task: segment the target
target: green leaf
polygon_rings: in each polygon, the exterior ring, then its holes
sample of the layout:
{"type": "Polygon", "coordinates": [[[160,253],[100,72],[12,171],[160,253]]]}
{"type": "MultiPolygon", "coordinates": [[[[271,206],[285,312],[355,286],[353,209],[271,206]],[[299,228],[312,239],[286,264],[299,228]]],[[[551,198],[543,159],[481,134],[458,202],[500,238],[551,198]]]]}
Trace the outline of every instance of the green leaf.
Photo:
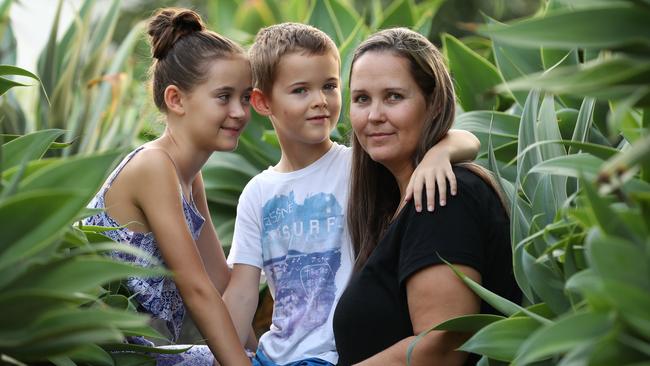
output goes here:
{"type": "Polygon", "coordinates": [[[71,189],[76,189],[79,193],[84,192],[92,196],[99,188],[110,170],[111,166],[122,153],[116,152],[109,152],[90,156],[80,157],[63,160],[58,163],[48,165],[23,181],[19,187],[19,192],[26,192],[32,190],[63,187],[71,189]],[[84,174],[79,174],[79,172],[84,172],[84,174]]]}
{"type": "Polygon", "coordinates": [[[393,0],[383,12],[383,18],[380,23],[372,27],[376,29],[384,29],[399,26],[407,27],[409,28],[415,25],[415,13],[414,15],[415,6],[412,0],[393,0]]]}
{"type": "Polygon", "coordinates": [[[445,33],[442,37],[444,52],[447,59],[450,71],[453,76],[457,94],[459,98],[459,102],[465,111],[480,110],[489,110],[496,109],[496,96],[492,93],[491,89],[502,82],[500,75],[493,65],[470,49],[460,41],[451,35],[445,33]]]}
{"type": "Polygon", "coordinates": [[[66,227],[87,202],[87,198],[73,190],[54,190],[50,189],[20,193],[13,196],[0,203],[0,232],[4,233],[0,238],[0,270],[18,261],[25,259],[52,244],[55,239],[66,230],[66,227]]]}
{"type": "Polygon", "coordinates": [[[129,276],[138,277],[153,277],[167,275],[167,271],[162,268],[145,268],[122,262],[100,257],[80,257],[59,260],[33,266],[29,272],[12,282],[9,287],[14,289],[27,288],[47,290],[51,288],[61,292],[89,291],[105,283],[129,276]]]}
{"type": "Polygon", "coordinates": [[[571,314],[558,320],[557,322],[540,328],[526,339],[517,352],[517,358],[512,362],[512,366],[525,365],[532,362],[541,360],[556,354],[565,352],[580,345],[603,336],[612,326],[613,318],[610,314],[589,312],[581,313],[571,314]]]}
{"type": "MultiPolygon", "coordinates": [[[[517,156],[519,156],[517,167],[517,177],[515,183],[516,189],[522,188],[526,196],[531,200],[534,195],[534,191],[538,185],[539,177],[534,174],[528,174],[530,169],[542,161],[541,153],[539,148],[527,149],[527,147],[537,142],[535,131],[539,112],[538,101],[539,103],[539,92],[535,91],[531,91],[528,96],[521,117],[518,134],[518,145],[517,156]],[[528,150],[525,154],[524,155],[524,150],[528,150]]],[[[512,237],[514,242],[518,242],[527,232],[525,233],[513,233],[512,237]]]]}
{"type": "Polygon", "coordinates": [[[517,139],[520,117],[518,116],[501,112],[479,111],[473,111],[460,114],[456,118],[454,122],[454,128],[461,129],[471,132],[477,136],[481,142],[482,150],[486,149],[488,136],[492,139],[493,146],[499,146],[505,143],[513,141],[517,139]]]}
{"type": "Polygon", "coordinates": [[[497,40],[526,47],[537,48],[541,46],[563,49],[584,48],[610,48],[633,44],[648,44],[650,39],[650,29],[647,25],[647,19],[650,19],[650,11],[643,7],[623,6],[616,4],[611,6],[571,11],[554,12],[543,17],[525,19],[509,25],[492,24],[479,28],[479,33],[483,34],[497,40]]]}
{"type": "Polygon", "coordinates": [[[96,345],[86,345],[72,352],[68,355],[73,361],[77,362],[88,363],[93,365],[102,366],[113,366],[114,364],[113,359],[110,354],[109,354],[100,347],[96,345]]]}
{"type": "Polygon", "coordinates": [[[633,241],[638,240],[633,230],[628,227],[628,223],[623,220],[621,215],[616,213],[604,198],[599,196],[594,187],[591,183],[586,182],[582,186],[586,194],[589,212],[595,220],[596,225],[600,227],[606,235],[618,236],[633,241]]]}
{"type": "MultiPolygon", "coordinates": [[[[645,88],[650,81],[650,64],[644,60],[635,59],[627,57],[618,56],[602,60],[598,59],[581,65],[560,67],[545,72],[528,75],[501,85],[496,88],[498,92],[536,89],[540,89],[554,94],[586,96],[602,99],[622,99],[635,92],[640,88],[645,88]]],[[[642,105],[647,103],[647,94],[640,98],[642,105]]]]}
{"type": "Polygon", "coordinates": [[[64,133],[64,131],[52,129],[34,132],[12,140],[2,145],[2,154],[3,158],[2,165],[2,171],[6,170],[21,163],[40,158],[46,152],[53,141],[64,133]]]}
{"type": "Polygon", "coordinates": [[[494,293],[477,283],[460,271],[456,269],[453,265],[443,259],[442,259],[454,272],[458,277],[462,279],[465,284],[484,301],[503,314],[509,316],[519,312],[522,312],[539,323],[546,323],[550,322],[549,320],[524,308],[517,304],[494,293]]]}
{"type": "Polygon", "coordinates": [[[650,307],[650,295],[647,289],[621,282],[605,279],[603,282],[603,289],[609,303],[613,304],[618,313],[628,326],[646,338],[650,338],[650,318],[647,311],[650,307]]]}
{"type": "Polygon", "coordinates": [[[571,155],[562,156],[538,163],[538,164],[531,168],[530,172],[559,175],[577,178],[582,176],[590,180],[594,179],[597,176],[601,166],[603,165],[604,161],[588,153],[579,153],[571,155]]]}
{"type": "Polygon", "coordinates": [[[341,45],[347,38],[354,28],[358,21],[359,17],[355,10],[348,5],[337,0],[316,0],[309,17],[308,23],[321,30],[330,36],[334,40],[337,45],[341,45]]]}
{"type": "MultiPolygon", "coordinates": [[[[580,108],[577,119],[572,138],[572,141],[586,142],[589,130],[593,123],[593,115],[595,104],[595,100],[592,98],[585,98],[580,108]]],[[[572,147],[569,147],[568,154],[572,154],[576,152],[576,149],[572,147]]]]}
{"type": "Polygon", "coordinates": [[[614,281],[618,281],[643,288],[650,292],[650,262],[647,255],[643,249],[634,243],[612,236],[607,235],[597,228],[592,228],[589,233],[586,239],[586,254],[590,264],[594,271],[604,278],[614,281]]]}
{"type": "Polygon", "coordinates": [[[473,315],[467,315],[454,318],[443,322],[435,326],[432,330],[437,330],[461,332],[476,332],[488,325],[500,320],[507,319],[502,316],[487,314],[477,314],[473,315]]]}
{"type": "MultiPolygon", "coordinates": [[[[496,65],[503,78],[506,82],[543,70],[543,66],[538,49],[528,49],[510,45],[497,39],[493,39],[492,46],[496,65]]],[[[512,92],[513,96],[519,105],[523,106],[525,104],[527,93],[523,92],[512,92]]],[[[489,24],[501,24],[492,18],[486,17],[489,24]]]]}
{"type": "Polygon", "coordinates": [[[564,278],[553,271],[548,262],[548,257],[545,262],[542,258],[536,260],[527,250],[523,250],[523,269],[528,276],[529,283],[535,292],[548,306],[556,315],[562,314],[570,309],[570,304],[564,293],[564,278]]]}
{"type": "MultiPolygon", "coordinates": [[[[40,83],[40,78],[34,74],[24,69],[15,66],[9,65],[0,65],[0,76],[9,75],[13,75],[24,76],[34,79],[40,83]]],[[[0,96],[4,95],[9,89],[15,86],[30,86],[29,84],[25,84],[21,83],[2,77],[0,77],[0,96]]]]}
{"type": "Polygon", "coordinates": [[[539,328],[541,324],[537,321],[526,317],[518,317],[501,320],[488,325],[479,331],[460,347],[459,350],[484,355],[492,359],[509,362],[513,360],[519,348],[530,334],[539,328]]]}

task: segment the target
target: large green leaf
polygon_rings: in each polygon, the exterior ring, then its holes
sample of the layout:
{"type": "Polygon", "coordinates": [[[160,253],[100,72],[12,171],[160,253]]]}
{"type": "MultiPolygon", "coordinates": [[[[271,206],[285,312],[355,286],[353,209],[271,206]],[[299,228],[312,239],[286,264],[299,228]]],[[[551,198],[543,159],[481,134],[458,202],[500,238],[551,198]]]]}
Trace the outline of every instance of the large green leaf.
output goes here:
{"type": "MultiPolygon", "coordinates": [[[[493,39],[492,44],[493,51],[496,65],[503,78],[506,82],[540,71],[544,69],[540,57],[539,50],[523,48],[510,45],[497,39],[493,39]]],[[[527,92],[512,92],[516,101],[522,106],[526,103],[527,92]]],[[[489,24],[499,24],[496,20],[486,17],[489,24]]]]}
{"type": "Polygon", "coordinates": [[[39,82],[40,84],[40,78],[34,74],[24,69],[15,66],[9,65],[0,65],[0,96],[4,95],[9,89],[15,86],[29,86],[29,84],[20,83],[3,77],[1,76],[10,75],[15,75],[29,77],[39,82]]]}
{"type": "Polygon", "coordinates": [[[510,25],[490,24],[479,29],[480,33],[501,41],[527,47],[537,48],[541,46],[564,49],[583,48],[608,48],[640,43],[648,46],[650,38],[650,29],[647,22],[650,17],[650,11],[645,7],[614,4],[616,5],[573,11],[562,11],[547,14],[543,17],[531,18],[516,22],[510,25]]]}
{"type": "Polygon", "coordinates": [[[40,158],[46,152],[53,141],[65,132],[61,130],[43,130],[22,136],[12,140],[2,145],[2,151],[1,156],[3,157],[2,166],[2,171],[6,170],[21,163],[40,158]]]}
{"type": "Polygon", "coordinates": [[[524,342],[528,336],[541,326],[540,323],[527,317],[515,317],[506,319],[489,324],[478,332],[459,348],[461,350],[484,355],[492,359],[509,362],[513,360],[519,348],[524,342]]]}
{"type": "Polygon", "coordinates": [[[488,325],[500,320],[507,319],[502,316],[487,314],[476,314],[474,315],[468,315],[455,318],[445,321],[437,325],[432,329],[436,330],[440,330],[462,332],[476,332],[488,325]]]}
{"type": "Polygon", "coordinates": [[[465,111],[480,110],[489,110],[496,109],[497,103],[496,95],[493,94],[492,88],[503,81],[495,67],[460,41],[451,35],[445,33],[442,37],[444,50],[455,85],[460,104],[465,111]]]}
{"type": "Polygon", "coordinates": [[[114,364],[113,360],[110,354],[105,351],[100,347],[96,345],[85,345],[70,353],[69,355],[70,359],[78,363],[85,363],[100,366],[113,366],[114,364]]]}
{"type": "MultiPolygon", "coordinates": [[[[496,87],[496,91],[540,89],[556,94],[565,94],[581,96],[589,96],[601,99],[621,99],[631,94],[650,83],[650,64],[645,60],[621,56],[605,59],[598,59],[581,65],[560,67],[541,73],[531,74],[496,87]]],[[[641,98],[639,103],[647,104],[647,94],[641,98]]]]}
{"type": "Polygon", "coordinates": [[[525,249],[523,252],[523,268],[527,275],[530,284],[535,292],[548,306],[556,315],[562,314],[570,309],[570,304],[564,292],[564,278],[560,275],[554,272],[549,264],[549,257],[537,259],[530,255],[525,249]]]}
{"type": "MultiPolygon", "coordinates": [[[[592,98],[585,98],[580,108],[572,137],[572,141],[586,142],[588,134],[590,128],[593,123],[593,115],[595,104],[595,100],[592,98]]],[[[572,147],[569,147],[568,153],[571,154],[576,152],[576,149],[572,147]]]]}
{"type": "Polygon", "coordinates": [[[76,189],[79,193],[84,192],[91,195],[96,192],[109,172],[112,165],[121,154],[118,152],[110,152],[108,153],[62,160],[54,164],[50,164],[31,175],[23,181],[19,187],[19,192],[26,192],[32,190],[55,188],[63,188],[76,189]],[[85,172],[80,175],[79,172],[85,172]]]}
{"type": "MultiPolygon", "coordinates": [[[[539,92],[535,91],[531,91],[528,96],[521,117],[518,134],[518,148],[517,155],[519,159],[517,166],[517,178],[515,186],[518,188],[521,187],[526,196],[530,199],[534,196],[534,192],[538,184],[539,178],[536,174],[527,174],[531,168],[543,160],[539,148],[529,149],[524,155],[524,151],[529,146],[537,142],[536,131],[537,122],[539,111],[539,92]]],[[[513,240],[517,243],[523,236],[517,235],[513,235],[513,240]]],[[[520,233],[525,236],[528,233],[520,233]]]]}
{"type": "Polygon", "coordinates": [[[46,247],[53,244],[54,240],[65,231],[67,226],[87,202],[87,196],[79,194],[76,190],[47,189],[16,194],[0,203],[0,232],[4,232],[0,239],[0,269],[4,268],[37,253],[46,247]]]}
{"type": "Polygon", "coordinates": [[[460,271],[456,269],[453,265],[445,261],[445,262],[463,282],[483,300],[504,315],[510,316],[516,313],[523,313],[538,322],[543,323],[547,323],[551,321],[511,301],[496,294],[480,285],[460,271]]]}
{"type": "Polygon", "coordinates": [[[375,24],[373,28],[378,29],[384,29],[397,26],[410,27],[414,26],[416,20],[414,12],[415,10],[415,5],[413,0],[393,0],[383,12],[383,17],[379,24],[375,24]]]}
{"type": "Polygon", "coordinates": [[[535,333],[530,336],[526,335],[526,340],[517,351],[517,357],[512,364],[513,366],[524,365],[541,360],[555,354],[566,352],[579,345],[601,337],[612,327],[613,318],[610,314],[602,313],[588,312],[586,313],[576,313],[560,319],[555,323],[538,329],[535,333]]]}
{"type": "Polygon", "coordinates": [[[17,289],[24,288],[39,289],[43,290],[54,289],[63,293],[78,291],[82,292],[91,290],[102,284],[128,276],[141,277],[165,276],[168,272],[162,268],[145,268],[122,262],[100,257],[81,257],[68,258],[43,264],[34,265],[29,272],[9,284],[9,288],[17,289]]]}
{"type": "Polygon", "coordinates": [[[618,281],[650,291],[650,258],[643,248],[633,242],[629,242],[616,237],[605,235],[598,228],[593,228],[587,237],[586,244],[586,252],[591,268],[603,278],[614,281],[618,281]]]}
{"type": "Polygon", "coordinates": [[[333,39],[337,45],[341,45],[348,37],[357,24],[359,17],[355,10],[345,3],[335,0],[316,0],[309,17],[308,23],[314,26],[328,34],[333,39]]]}
{"type": "Polygon", "coordinates": [[[571,155],[563,156],[543,161],[531,168],[530,172],[567,176],[577,178],[583,176],[588,179],[592,179],[596,177],[604,161],[588,153],[579,153],[571,155]]]}
{"type": "Polygon", "coordinates": [[[493,146],[497,147],[509,142],[515,141],[517,139],[520,117],[514,115],[501,112],[479,111],[473,111],[460,114],[456,118],[454,122],[454,128],[461,129],[471,132],[477,136],[481,142],[481,152],[486,153],[488,144],[488,138],[491,138],[493,146]]]}

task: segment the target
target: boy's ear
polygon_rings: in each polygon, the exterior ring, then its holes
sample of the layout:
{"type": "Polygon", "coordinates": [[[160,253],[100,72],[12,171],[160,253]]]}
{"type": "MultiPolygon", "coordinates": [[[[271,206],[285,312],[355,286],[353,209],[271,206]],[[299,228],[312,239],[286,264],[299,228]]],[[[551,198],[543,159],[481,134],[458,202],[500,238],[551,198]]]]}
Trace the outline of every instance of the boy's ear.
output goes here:
{"type": "Polygon", "coordinates": [[[183,96],[181,91],[176,85],[170,85],[165,88],[164,93],[164,101],[168,111],[179,115],[180,116],[184,115],[185,113],[183,105],[183,96]]]}
{"type": "Polygon", "coordinates": [[[254,88],[251,95],[251,104],[257,113],[264,116],[270,116],[272,113],[270,106],[270,101],[268,97],[258,88],[254,88]]]}

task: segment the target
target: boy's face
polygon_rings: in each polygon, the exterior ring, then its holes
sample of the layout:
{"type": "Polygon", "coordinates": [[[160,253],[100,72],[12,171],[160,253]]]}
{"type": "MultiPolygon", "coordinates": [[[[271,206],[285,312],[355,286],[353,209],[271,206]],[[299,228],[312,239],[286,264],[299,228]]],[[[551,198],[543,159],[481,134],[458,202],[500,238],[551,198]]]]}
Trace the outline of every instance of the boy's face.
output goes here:
{"type": "Polygon", "coordinates": [[[328,141],[331,130],[336,126],[341,110],[341,99],[338,57],[330,52],[320,55],[309,55],[296,52],[282,56],[277,68],[277,73],[270,95],[266,97],[272,120],[280,141],[284,143],[296,143],[308,145],[318,144],[328,141]]]}

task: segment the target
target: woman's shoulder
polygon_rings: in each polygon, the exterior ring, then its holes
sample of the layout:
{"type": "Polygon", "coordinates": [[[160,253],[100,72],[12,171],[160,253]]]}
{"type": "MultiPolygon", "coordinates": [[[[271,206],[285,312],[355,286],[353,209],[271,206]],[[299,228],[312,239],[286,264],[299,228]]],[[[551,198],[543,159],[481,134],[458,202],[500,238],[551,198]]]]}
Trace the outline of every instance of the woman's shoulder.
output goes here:
{"type": "Polygon", "coordinates": [[[495,187],[493,187],[491,182],[497,183],[493,177],[491,172],[485,169],[476,164],[472,163],[470,164],[466,164],[454,165],[452,168],[456,178],[458,189],[458,195],[460,196],[463,192],[467,193],[476,194],[480,196],[486,194],[490,195],[495,193],[495,187]]]}

